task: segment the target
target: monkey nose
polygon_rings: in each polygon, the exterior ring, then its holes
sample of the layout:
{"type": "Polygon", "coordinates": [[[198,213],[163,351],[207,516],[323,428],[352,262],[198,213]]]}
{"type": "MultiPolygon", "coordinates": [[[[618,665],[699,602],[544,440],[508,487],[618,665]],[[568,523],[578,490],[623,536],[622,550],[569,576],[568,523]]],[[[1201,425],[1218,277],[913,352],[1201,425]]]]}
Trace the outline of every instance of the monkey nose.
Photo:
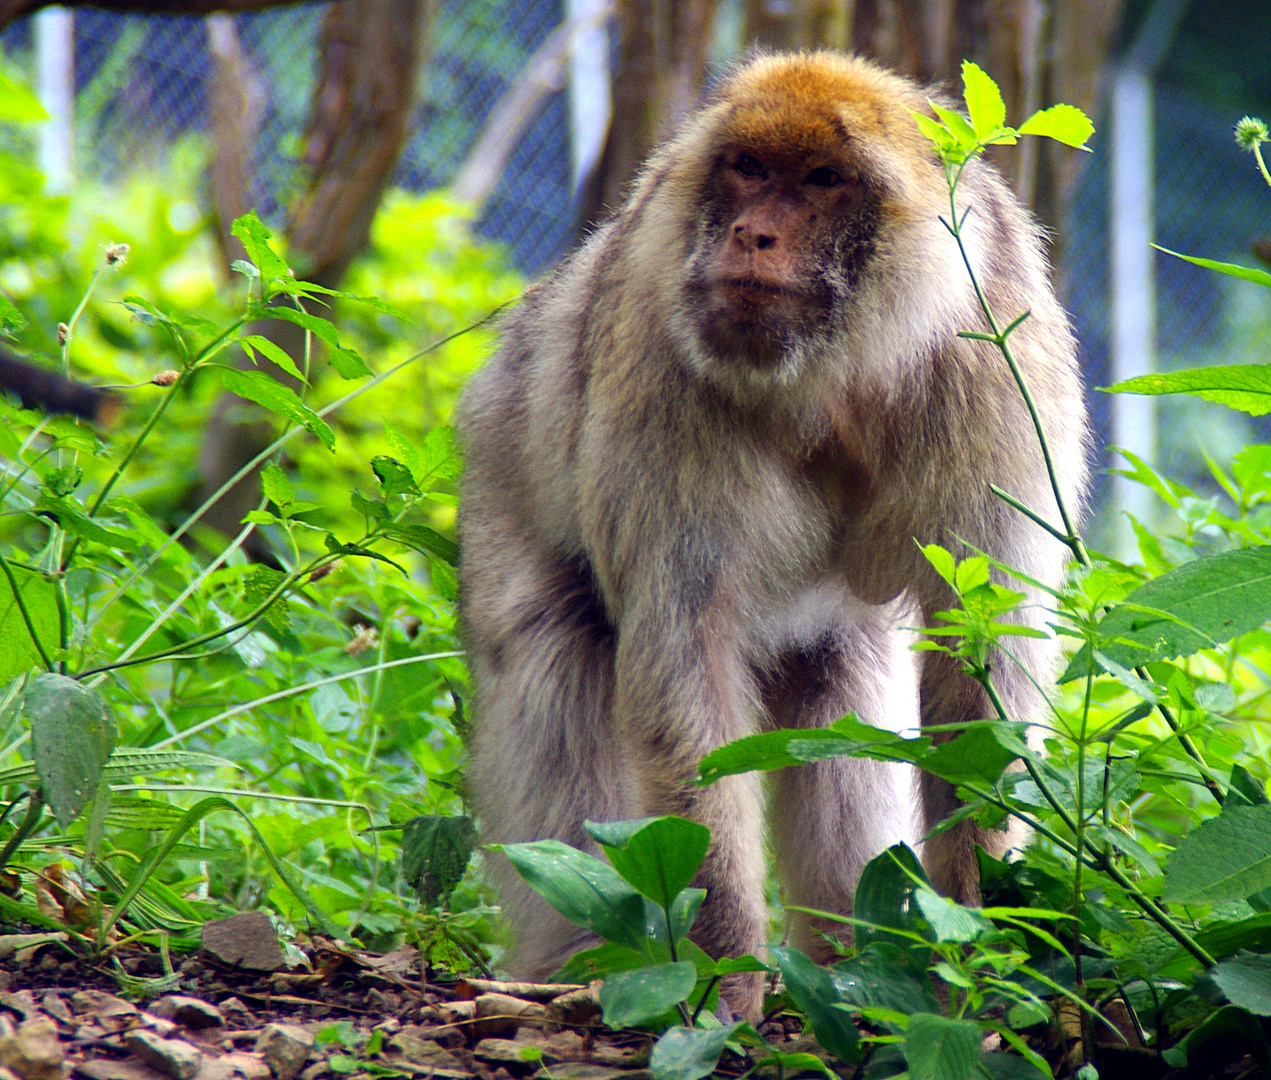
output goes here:
{"type": "Polygon", "coordinates": [[[749,230],[745,224],[736,224],[734,228],[734,238],[746,249],[751,249],[761,251],[775,247],[777,243],[777,238],[775,234],[753,230],[749,230]]]}

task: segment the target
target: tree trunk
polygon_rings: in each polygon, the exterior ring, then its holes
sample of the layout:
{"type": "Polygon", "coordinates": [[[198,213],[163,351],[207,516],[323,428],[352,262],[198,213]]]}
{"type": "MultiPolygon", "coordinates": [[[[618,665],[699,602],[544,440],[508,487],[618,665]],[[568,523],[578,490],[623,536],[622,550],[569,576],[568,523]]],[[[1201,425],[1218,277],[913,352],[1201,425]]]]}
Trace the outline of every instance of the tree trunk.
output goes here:
{"type": "MultiPolygon", "coordinates": [[[[321,29],[319,66],[302,165],[308,182],[290,212],[288,256],[299,278],[336,288],[351,262],[367,245],[372,220],[398,161],[408,129],[423,46],[432,12],[432,0],[343,0],[328,7],[321,29]]],[[[270,442],[273,426],[237,397],[223,395],[207,428],[200,456],[201,503],[270,442]]],[[[236,533],[245,514],[259,502],[259,479],[253,474],[226,493],[203,517],[205,522],[223,533],[236,533]]],[[[266,334],[299,362],[303,352],[303,331],[289,322],[263,321],[251,331],[266,334]]],[[[216,195],[218,210],[238,200],[233,170],[226,168],[227,190],[216,195]]],[[[217,161],[231,161],[238,148],[218,144],[217,161]]],[[[233,124],[213,121],[214,133],[233,132],[233,124]]]]}
{"type": "Polygon", "coordinates": [[[619,206],[630,181],[657,141],[672,131],[697,102],[704,81],[717,0],[617,0],[616,9],[620,48],[613,83],[613,118],[600,162],[586,185],[580,219],[585,228],[600,221],[607,212],[619,206]]]}

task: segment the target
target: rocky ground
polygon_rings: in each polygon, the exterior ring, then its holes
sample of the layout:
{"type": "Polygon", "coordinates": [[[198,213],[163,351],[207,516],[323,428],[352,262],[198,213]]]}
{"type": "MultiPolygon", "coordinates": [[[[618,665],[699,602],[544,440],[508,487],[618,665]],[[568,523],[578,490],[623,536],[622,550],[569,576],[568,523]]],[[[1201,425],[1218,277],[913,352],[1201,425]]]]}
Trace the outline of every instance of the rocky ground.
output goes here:
{"type": "MultiPolygon", "coordinates": [[[[288,969],[268,917],[255,912],[207,924],[198,956],[181,961],[157,997],[143,994],[160,988],[165,973],[162,955],[149,947],[123,948],[94,965],[69,950],[62,934],[0,934],[0,1080],[66,1080],[72,1072],[89,1080],[319,1080],[329,1077],[431,1077],[440,1080],[512,1080],[537,1074],[553,1080],[648,1080],[649,1035],[611,1032],[601,1023],[593,989],[584,986],[492,982],[474,979],[438,984],[421,978],[418,952],[410,947],[380,957],[317,938],[302,950],[307,962],[288,969]]],[[[794,1017],[765,1024],[763,1034],[789,1052],[815,1049],[810,1040],[799,1038],[799,1021],[794,1017]]],[[[740,1075],[750,1064],[735,1058],[735,1066],[722,1061],[720,1073],[740,1075]]]]}

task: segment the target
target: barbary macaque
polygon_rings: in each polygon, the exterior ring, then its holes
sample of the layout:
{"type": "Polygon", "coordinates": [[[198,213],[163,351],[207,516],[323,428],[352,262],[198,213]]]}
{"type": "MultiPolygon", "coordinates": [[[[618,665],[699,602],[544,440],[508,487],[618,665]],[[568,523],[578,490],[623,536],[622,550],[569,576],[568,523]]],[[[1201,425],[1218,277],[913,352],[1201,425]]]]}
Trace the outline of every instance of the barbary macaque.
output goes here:
{"type": "MultiPolygon", "coordinates": [[[[955,601],[918,547],[935,541],[967,556],[966,541],[1049,587],[1060,582],[1067,549],[990,493],[991,482],[1044,513],[1055,509],[1045,467],[1024,402],[998,350],[957,333],[986,328],[957,246],[939,219],[950,210],[943,168],[910,112],[929,109],[925,90],[862,59],[822,53],[762,56],[740,65],[646,165],[624,206],[507,319],[498,353],[473,379],[462,401],[461,612],[476,696],[471,778],[486,843],[557,838],[594,851],[582,823],[675,813],[708,825],[713,842],[697,883],[710,890],[691,936],[713,956],[765,950],[765,814],[785,903],[847,914],[862,865],[892,842],[918,840],[958,805],[950,785],[900,766],[848,758],[775,772],[767,790],[755,774],[694,786],[699,759],[722,744],[765,729],[825,726],[849,712],[892,731],[994,716],[985,693],[948,654],[910,651],[912,632],[955,601]]],[[[1086,487],[1087,424],[1070,325],[1052,293],[1038,228],[989,163],[969,164],[958,188],[971,264],[1002,321],[1031,313],[1011,340],[1045,421],[1066,499],[1078,507],[1086,487]]],[[[587,941],[492,856],[517,944],[510,965],[517,977],[543,978],[587,941]]],[[[926,841],[921,854],[936,887],[965,903],[979,899],[975,843],[1000,856],[1011,838],[965,822],[926,841]]],[[[994,664],[995,684],[1014,719],[1039,719],[1044,705],[1028,676],[1045,684],[1057,652],[1053,640],[1011,638],[1014,658],[994,664]]],[[[793,943],[825,960],[825,925],[807,919],[792,926],[793,943]]],[[[724,990],[735,1012],[756,1016],[761,985],[743,978],[724,990]]],[[[1032,595],[1020,618],[1043,626],[1042,596],[1032,595]]]]}

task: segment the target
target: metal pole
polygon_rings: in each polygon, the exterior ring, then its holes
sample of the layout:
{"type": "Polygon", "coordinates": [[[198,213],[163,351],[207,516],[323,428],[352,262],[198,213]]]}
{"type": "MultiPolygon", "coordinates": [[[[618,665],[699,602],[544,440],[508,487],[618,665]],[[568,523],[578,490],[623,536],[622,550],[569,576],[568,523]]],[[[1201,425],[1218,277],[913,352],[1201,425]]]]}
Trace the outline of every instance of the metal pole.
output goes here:
{"type": "Polygon", "coordinates": [[[74,17],[70,10],[58,6],[41,9],[33,18],[37,73],[37,93],[50,119],[41,126],[39,145],[39,165],[45,176],[47,191],[60,194],[69,190],[73,181],[73,126],[75,87],[74,52],[74,17]]]}
{"type": "Polygon", "coordinates": [[[611,0],[567,0],[567,19],[575,29],[569,64],[569,99],[572,187],[575,195],[597,165],[606,140],[612,109],[608,18],[611,12],[611,0]]]}
{"type": "MultiPolygon", "coordinates": [[[[1120,381],[1155,371],[1156,317],[1154,239],[1154,142],[1153,75],[1164,59],[1189,0],[1156,0],[1144,19],[1136,37],[1117,70],[1112,87],[1111,194],[1110,221],[1112,336],[1112,381],[1120,381]]],[[[1111,404],[1111,443],[1154,464],[1157,450],[1157,411],[1154,397],[1114,394],[1111,404]]],[[[1115,557],[1132,561],[1137,551],[1136,538],[1122,511],[1150,524],[1155,505],[1153,492],[1122,477],[1115,477],[1111,496],[1118,515],[1111,547],[1115,557]]]]}

